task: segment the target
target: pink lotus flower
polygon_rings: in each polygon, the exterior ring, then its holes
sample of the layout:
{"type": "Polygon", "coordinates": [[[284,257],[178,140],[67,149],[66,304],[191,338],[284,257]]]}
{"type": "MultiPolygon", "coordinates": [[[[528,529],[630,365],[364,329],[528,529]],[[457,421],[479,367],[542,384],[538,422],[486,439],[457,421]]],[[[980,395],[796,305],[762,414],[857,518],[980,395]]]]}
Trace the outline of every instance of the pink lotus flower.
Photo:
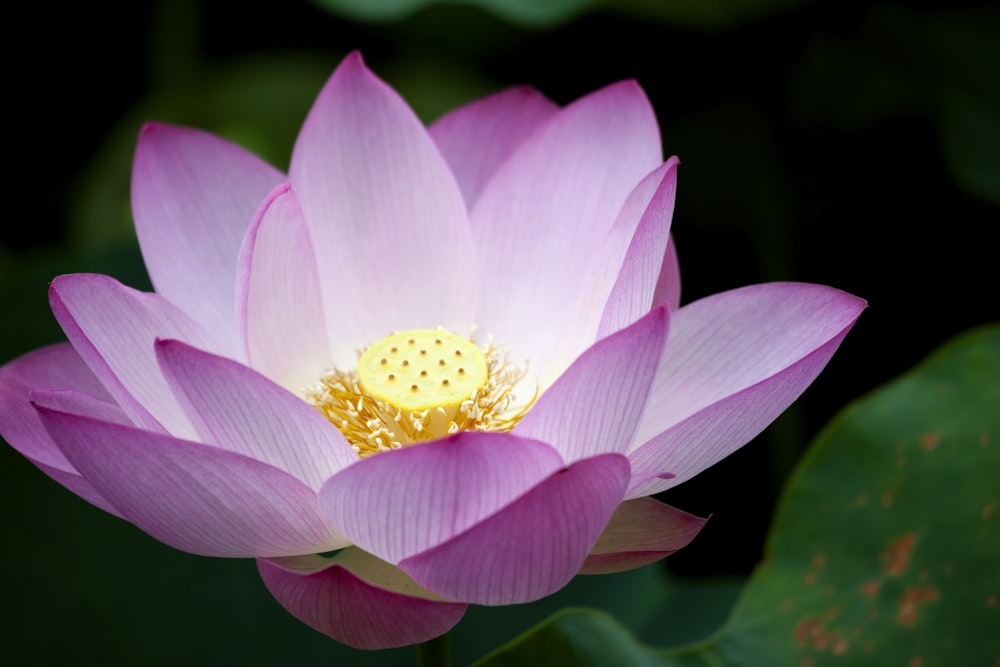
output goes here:
{"type": "Polygon", "coordinates": [[[511,89],[462,107],[425,129],[404,102],[353,54],[332,75],[301,129],[287,176],[231,143],[196,130],[152,124],[141,132],[133,168],[132,199],[138,238],[156,293],[140,293],[102,275],[62,275],[51,284],[51,306],[70,342],[37,350],[0,368],[0,414],[3,437],[47,474],[88,501],[178,549],[209,556],[257,558],[264,583],[283,606],[307,624],[353,647],[379,648],[423,641],[451,629],[469,604],[500,605],[536,600],[564,586],[575,574],[626,570],[657,560],[690,542],[704,521],[647,497],[688,479],[748,442],[792,402],[819,373],[865,306],[861,300],[832,288],[803,284],[766,284],[725,292],[679,308],[679,276],[669,233],[678,160],[663,161],[656,119],[641,89],[633,82],[614,83],[561,109],[530,88],[511,89]]]}

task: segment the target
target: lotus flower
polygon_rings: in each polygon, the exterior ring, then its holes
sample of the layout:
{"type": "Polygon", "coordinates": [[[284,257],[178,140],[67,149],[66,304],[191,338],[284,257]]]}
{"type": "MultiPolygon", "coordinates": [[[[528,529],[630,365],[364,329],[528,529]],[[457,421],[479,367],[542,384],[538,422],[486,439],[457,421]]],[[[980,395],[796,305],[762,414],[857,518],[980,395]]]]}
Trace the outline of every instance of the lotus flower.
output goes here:
{"type": "Polygon", "coordinates": [[[352,54],[334,71],[300,130],[287,175],[225,140],[191,129],[150,123],[140,133],[132,177],[132,204],[138,239],[156,293],[141,293],[103,275],[61,275],[50,286],[51,307],[70,342],[37,350],[0,368],[0,428],[11,445],[69,490],[175,548],[201,555],[257,558],[263,582],[280,603],[305,623],[349,645],[374,649],[423,641],[450,630],[471,603],[501,606],[551,595],[577,574],[621,571],[657,560],[690,542],[704,521],[648,497],[685,481],[748,442],[791,403],[821,371],[865,305],[861,300],[829,287],[789,283],[748,286],[679,307],[679,275],[670,232],[678,162],[663,159],[655,115],[636,82],[616,83],[560,108],[531,88],[516,87],[464,106],[425,128],[401,98],[352,54]]]}

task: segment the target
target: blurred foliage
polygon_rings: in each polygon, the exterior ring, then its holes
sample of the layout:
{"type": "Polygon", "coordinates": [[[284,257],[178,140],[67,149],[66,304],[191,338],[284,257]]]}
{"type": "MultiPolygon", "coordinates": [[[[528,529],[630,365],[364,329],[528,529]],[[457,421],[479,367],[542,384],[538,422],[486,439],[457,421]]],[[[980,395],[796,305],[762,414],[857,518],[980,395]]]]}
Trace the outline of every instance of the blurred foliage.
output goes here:
{"type": "Polygon", "coordinates": [[[448,3],[437,0],[314,0],[317,5],[337,13],[361,20],[376,21],[397,21],[405,18],[415,12],[435,4],[467,5],[486,10],[506,19],[534,26],[542,27],[568,21],[597,2],[597,0],[549,0],[545,2],[538,2],[534,0],[452,0],[448,3]]]}
{"type": "Polygon", "coordinates": [[[776,515],[763,564],[755,572],[726,624],[708,639],[683,648],[662,650],[644,646],[607,615],[587,610],[563,612],[479,663],[484,666],[568,664],[599,667],[638,665],[662,667],[744,665],[987,665],[1000,663],[1000,539],[1000,383],[1000,326],[968,332],[943,348],[912,372],[848,407],[818,437],[790,481],[776,515]]]}
{"type": "Polygon", "coordinates": [[[969,194],[1000,206],[1000,104],[992,105],[961,93],[956,93],[943,101],[939,118],[939,129],[942,154],[955,181],[969,194]]]}
{"type": "Polygon", "coordinates": [[[933,122],[947,167],[958,185],[971,195],[1000,206],[1000,28],[1000,10],[995,6],[975,10],[920,12],[892,6],[878,6],[865,18],[860,39],[838,39],[822,32],[814,37],[791,83],[792,109],[803,124],[833,125],[852,130],[883,122],[897,115],[923,115],[933,122]]]}
{"type": "Polygon", "coordinates": [[[806,0],[524,0],[313,0],[317,5],[337,14],[368,21],[399,21],[414,13],[434,5],[467,5],[493,13],[506,20],[539,29],[553,26],[570,21],[586,11],[603,10],[625,14],[639,20],[655,21],[700,30],[714,30],[731,29],[745,22],[761,18],[799,5],[806,0]]]}

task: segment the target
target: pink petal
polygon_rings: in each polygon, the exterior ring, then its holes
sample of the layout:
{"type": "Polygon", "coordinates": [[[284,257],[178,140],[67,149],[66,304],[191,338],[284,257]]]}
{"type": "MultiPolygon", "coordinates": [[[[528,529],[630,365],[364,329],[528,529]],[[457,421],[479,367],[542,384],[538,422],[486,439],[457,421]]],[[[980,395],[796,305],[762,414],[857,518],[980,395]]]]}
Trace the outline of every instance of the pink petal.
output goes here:
{"type": "Polygon", "coordinates": [[[312,628],[352,647],[363,649],[379,649],[397,647],[422,642],[445,633],[457,624],[468,605],[443,600],[420,588],[404,572],[358,549],[348,547],[331,559],[313,555],[288,559],[258,560],[258,569],[267,588],[285,609],[312,628]]]}
{"type": "Polygon", "coordinates": [[[300,133],[291,160],[290,179],[308,226],[317,257],[328,331],[338,347],[333,350],[335,366],[350,367],[356,363],[356,350],[396,330],[442,326],[463,334],[471,328],[476,299],[475,252],[469,232],[465,205],[453,175],[418,118],[398,95],[366,68],[359,54],[353,53],[342,62],[319,96],[300,133]]]}
{"type": "MultiPolygon", "coordinates": [[[[636,316],[629,320],[623,315],[614,321],[622,325],[614,327],[606,322],[608,307],[621,309],[623,300],[626,304],[642,298],[640,286],[638,295],[627,294],[625,290],[633,288],[631,284],[616,286],[623,271],[629,273],[627,262],[635,262],[638,251],[629,249],[637,245],[647,254],[663,253],[654,248],[646,248],[641,244],[656,244],[655,234],[668,234],[670,219],[659,215],[665,190],[668,195],[671,187],[670,178],[676,160],[671,160],[651,172],[632,189],[618,214],[614,224],[601,240],[590,264],[580,278],[576,304],[565,304],[569,314],[559,323],[555,338],[559,343],[549,360],[547,373],[542,376],[540,385],[544,388],[554,379],[553,373],[560,371],[570,364],[581,351],[571,341],[584,341],[588,344],[624,327],[650,311],[651,301],[643,304],[641,312],[635,307],[636,316]],[[645,228],[636,239],[637,230],[643,220],[645,228]],[[660,224],[666,225],[663,231],[657,232],[656,227],[660,224]]],[[[648,288],[651,297],[653,278],[648,288]]]]}
{"type": "Polygon", "coordinates": [[[680,272],[676,247],[673,237],[670,237],[666,248],[653,298],[652,304],[667,303],[672,310],[676,310],[680,306],[681,284],[680,272]]]}
{"type": "Polygon", "coordinates": [[[339,431],[312,406],[254,371],[236,362],[200,351],[177,341],[158,341],[156,346],[158,358],[167,379],[203,441],[269,464],[290,474],[317,491],[326,479],[338,471],[357,462],[358,457],[339,431]]]}
{"type": "Polygon", "coordinates": [[[430,126],[429,132],[457,179],[466,203],[471,208],[487,182],[518,145],[558,111],[558,106],[530,86],[518,86],[497,93],[465,105],[445,115],[430,126]]]}
{"type": "Polygon", "coordinates": [[[138,238],[149,274],[157,292],[177,305],[207,329],[214,332],[235,352],[238,342],[234,305],[235,269],[240,246],[253,214],[268,192],[284,180],[282,174],[242,148],[205,132],[167,125],[147,124],[140,134],[132,169],[132,206],[138,238]]]}
{"type": "Polygon", "coordinates": [[[287,389],[297,391],[314,384],[330,365],[330,353],[326,333],[316,260],[307,228],[298,204],[288,186],[284,185],[271,193],[255,217],[243,245],[237,270],[237,289],[238,319],[247,357],[251,366],[287,389]]]}
{"type": "Polygon", "coordinates": [[[213,336],[160,295],[138,292],[106,276],[89,274],[59,276],[50,285],[50,302],[54,314],[75,349],[134,423],[150,430],[171,433],[179,437],[194,437],[194,431],[159,370],[153,344],[157,338],[175,338],[214,352],[220,352],[221,346],[213,336]]]}
{"type": "Polygon", "coordinates": [[[38,404],[41,421],[68,460],[123,517],[157,539],[179,549],[202,555],[231,557],[276,556],[321,552],[348,544],[320,515],[315,493],[288,474],[258,461],[224,450],[87,417],[60,412],[38,404]]]}
{"type": "Polygon", "coordinates": [[[76,472],[56,446],[43,427],[31,402],[31,392],[38,389],[58,391],[73,390],[86,394],[114,409],[119,408],[70,344],[63,343],[41,348],[11,361],[0,368],[0,435],[16,450],[36,463],[71,473],[76,472]]]}
{"type": "Polygon", "coordinates": [[[128,421],[122,410],[117,406],[70,345],[63,343],[35,350],[0,367],[0,435],[18,451],[47,475],[74,493],[98,507],[117,516],[117,511],[81,476],[63,455],[45,430],[33,405],[33,396],[38,393],[52,393],[63,396],[92,412],[112,419],[128,421]],[[56,392],[43,392],[35,387],[54,387],[56,392]]]}
{"type": "Polygon", "coordinates": [[[363,460],[332,477],[320,491],[321,505],[331,519],[357,546],[389,562],[393,562],[440,544],[497,512],[564,464],[555,450],[545,444],[502,433],[463,432],[448,438],[379,454],[363,460]]]}
{"type": "Polygon", "coordinates": [[[112,514],[119,516],[118,512],[81,476],[60,451],[43,426],[33,404],[35,395],[53,394],[60,400],[70,403],[90,414],[117,421],[128,421],[122,410],[117,406],[97,379],[69,344],[63,343],[41,348],[9,362],[0,369],[0,434],[13,447],[47,475],[83,499],[112,514]],[[39,387],[48,388],[55,391],[42,391],[39,387]]]}
{"type": "Polygon", "coordinates": [[[650,498],[640,498],[622,503],[617,509],[581,568],[580,574],[601,574],[619,572],[637,568],[664,558],[690,543],[707,521],[650,498]]]}
{"type": "Polygon", "coordinates": [[[580,461],[555,473],[500,512],[476,524],[444,544],[400,561],[400,567],[426,588],[452,599],[487,605],[502,605],[527,602],[549,595],[564,586],[578,572],[621,499],[627,486],[629,471],[627,460],[618,454],[608,454],[580,461]]]}
{"type": "Polygon", "coordinates": [[[472,226],[480,256],[484,290],[478,321],[481,330],[508,345],[515,361],[527,357],[545,384],[555,378],[578,353],[593,343],[596,326],[588,330],[560,325],[572,319],[588,287],[588,275],[604,252],[603,243],[632,189],[662,162],[659,133],[654,115],[642,90],[633,82],[624,82],[599,90],[565,107],[521,144],[487,184],[472,211],[472,226]]]}
{"type": "Polygon", "coordinates": [[[616,281],[607,300],[598,330],[598,338],[620,329],[637,320],[659,302],[654,301],[654,293],[657,286],[669,239],[676,191],[677,158],[672,158],[655,173],[658,177],[657,189],[646,205],[633,235],[616,281]]]}
{"type": "Polygon", "coordinates": [[[557,381],[543,393],[536,403],[514,429],[514,434],[546,442],[557,449],[567,463],[603,453],[626,453],[642,418],[667,336],[669,312],[664,306],[652,311],[633,325],[599,341],[581,355],[557,381]]]}
{"type": "Polygon", "coordinates": [[[651,494],[681,483],[738,449],[759,433],[804,391],[826,364],[866,305],[863,300],[829,287],[791,283],[774,283],[747,287],[707,297],[676,311],[644,422],[629,457],[636,475],[670,471],[675,478],[642,483],[628,493],[632,497],[651,494]]]}
{"type": "Polygon", "coordinates": [[[47,462],[36,460],[29,454],[25,454],[36,466],[56,481],[94,505],[116,516],[122,516],[69,462],[51,439],[41,422],[36,407],[40,406],[119,424],[132,425],[125,413],[115,404],[76,390],[34,390],[30,392],[31,402],[30,407],[37,425],[44,435],[46,451],[47,462]]]}
{"type": "MultiPolygon", "coordinates": [[[[36,408],[41,405],[49,409],[130,427],[134,426],[120,407],[113,403],[99,399],[82,392],[74,390],[34,390],[30,392],[31,405],[41,428],[45,428],[38,417],[36,408]]],[[[56,449],[55,453],[67,466],[67,470],[73,470],[55,443],[51,443],[56,449]]]]}

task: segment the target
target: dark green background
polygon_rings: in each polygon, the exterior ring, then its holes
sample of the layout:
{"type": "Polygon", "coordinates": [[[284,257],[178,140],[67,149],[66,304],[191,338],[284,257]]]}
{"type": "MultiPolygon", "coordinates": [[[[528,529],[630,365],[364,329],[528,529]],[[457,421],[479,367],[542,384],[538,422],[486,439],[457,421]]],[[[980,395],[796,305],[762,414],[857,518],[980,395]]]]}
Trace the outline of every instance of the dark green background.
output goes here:
{"type": "MultiPolygon", "coordinates": [[[[155,119],[203,127],[240,141],[284,169],[299,124],[321,84],[347,51],[360,47],[370,67],[399,89],[427,121],[467,99],[516,83],[532,83],[561,104],[620,78],[636,78],[649,94],[661,124],[665,153],[681,156],[674,232],[681,258],[685,302],[725,289],[764,280],[802,280],[833,285],[868,299],[870,306],[822,376],[791,411],[757,441],[663,499],[713,519],[694,544],[660,565],[636,573],[576,581],[564,595],[526,607],[471,611],[454,637],[459,661],[477,657],[567,603],[606,608],[647,642],[665,646],[702,637],[725,618],[741,580],[759,559],[776,495],[809,440],[844,403],[903,372],[956,332],[1000,318],[995,236],[1000,196],[1000,11],[981,3],[696,2],[592,2],[542,24],[523,24],[466,6],[436,6],[376,24],[329,13],[313,2],[165,1],[116,7],[34,3],[8,30],[24,39],[20,48],[8,41],[6,89],[8,213],[0,226],[0,295],[4,308],[0,362],[61,336],[46,307],[46,284],[57,273],[97,270],[139,287],[148,286],[129,226],[126,176],[140,122],[155,119]],[[654,624],[648,610],[663,609],[654,624]]],[[[350,653],[288,617],[262,590],[251,563],[203,559],[174,552],[75,498],[5,447],[0,452],[4,571],[0,655],[7,664],[47,664],[91,657],[105,664],[269,664],[298,661],[380,665],[413,660],[411,648],[379,655],[350,653]]]]}

